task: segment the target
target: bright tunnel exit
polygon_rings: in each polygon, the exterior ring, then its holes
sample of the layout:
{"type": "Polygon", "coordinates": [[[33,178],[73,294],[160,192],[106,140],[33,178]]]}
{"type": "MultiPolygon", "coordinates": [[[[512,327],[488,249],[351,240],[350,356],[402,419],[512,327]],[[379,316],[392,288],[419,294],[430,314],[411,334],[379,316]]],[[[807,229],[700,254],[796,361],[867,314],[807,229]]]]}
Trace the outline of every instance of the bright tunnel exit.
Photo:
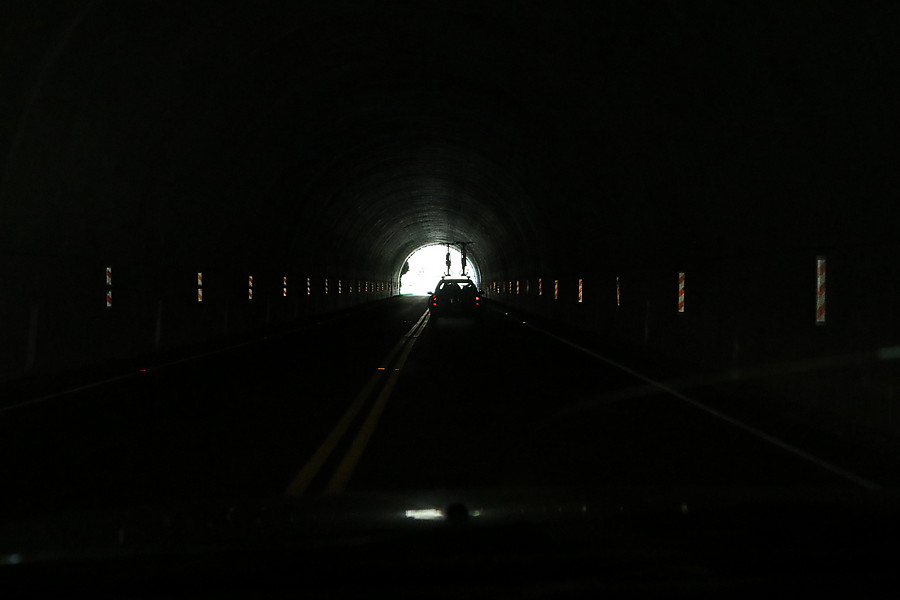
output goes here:
{"type": "MultiPolygon", "coordinates": [[[[400,289],[400,294],[425,295],[429,292],[434,290],[436,284],[447,271],[445,262],[447,251],[447,246],[438,244],[423,247],[411,254],[405,261],[409,268],[405,272],[401,270],[400,289]]],[[[450,276],[457,277],[462,277],[462,255],[459,249],[451,246],[449,251],[451,264],[450,269],[450,276]]],[[[465,273],[478,284],[477,270],[471,259],[467,259],[465,273]]]]}

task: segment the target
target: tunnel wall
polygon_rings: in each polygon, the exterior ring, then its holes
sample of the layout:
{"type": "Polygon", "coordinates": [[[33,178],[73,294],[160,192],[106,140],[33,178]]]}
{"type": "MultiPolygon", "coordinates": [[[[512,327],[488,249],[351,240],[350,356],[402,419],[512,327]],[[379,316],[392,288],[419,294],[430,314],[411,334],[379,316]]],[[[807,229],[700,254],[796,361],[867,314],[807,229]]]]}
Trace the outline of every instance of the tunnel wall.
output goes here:
{"type": "Polygon", "coordinates": [[[896,313],[900,304],[900,254],[895,247],[858,248],[803,251],[740,259],[723,258],[673,264],[661,260],[658,267],[585,272],[582,281],[583,302],[579,303],[577,276],[560,277],[558,301],[553,299],[554,276],[542,277],[542,295],[537,295],[537,276],[519,279],[519,294],[515,294],[516,278],[508,276],[497,293],[489,294],[494,301],[598,335],[612,347],[632,348],[677,367],[686,366],[712,378],[724,374],[729,382],[749,384],[755,392],[804,408],[811,419],[831,419],[859,432],[900,432],[900,408],[896,396],[900,381],[897,365],[900,325],[896,313]],[[817,325],[817,256],[826,257],[826,323],[817,325]],[[685,272],[685,312],[678,313],[678,272],[685,272]],[[620,306],[616,302],[616,276],[620,283],[620,306]]]}
{"type": "Polygon", "coordinates": [[[310,271],[310,291],[307,295],[306,273],[286,272],[255,269],[246,274],[222,267],[203,269],[203,302],[197,300],[197,270],[182,268],[160,269],[158,265],[121,261],[90,261],[79,258],[49,257],[45,258],[4,256],[1,277],[6,290],[0,301],[3,318],[0,322],[0,380],[11,380],[27,376],[44,376],[86,367],[174,351],[198,352],[219,342],[240,339],[295,327],[318,315],[325,315],[393,296],[397,284],[358,276],[348,278],[328,277],[329,289],[325,294],[325,274],[310,271]],[[106,266],[111,267],[112,285],[106,286],[106,266]],[[253,298],[249,298],[249,274],[253,274],[253,298]],[[284,295],[283,276],[288,276],[288,295],[284,295]],[[107,308],[107,290],[112,292],[112,306],[107,308]]]}

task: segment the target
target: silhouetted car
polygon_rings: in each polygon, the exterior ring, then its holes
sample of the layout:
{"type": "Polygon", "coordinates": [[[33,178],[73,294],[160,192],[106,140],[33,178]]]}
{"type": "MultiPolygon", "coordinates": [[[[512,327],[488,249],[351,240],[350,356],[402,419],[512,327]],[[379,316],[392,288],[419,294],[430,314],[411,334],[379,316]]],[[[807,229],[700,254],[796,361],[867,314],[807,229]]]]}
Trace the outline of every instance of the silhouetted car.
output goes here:
{"type": "Polygon", "coordinates": [[[482,299],[482,293],[470,278],[443,278],[438,283],[434,292],[430,292],[428,303],[432,318],[447,316],[473,316],[480,311],[482,299]]]}

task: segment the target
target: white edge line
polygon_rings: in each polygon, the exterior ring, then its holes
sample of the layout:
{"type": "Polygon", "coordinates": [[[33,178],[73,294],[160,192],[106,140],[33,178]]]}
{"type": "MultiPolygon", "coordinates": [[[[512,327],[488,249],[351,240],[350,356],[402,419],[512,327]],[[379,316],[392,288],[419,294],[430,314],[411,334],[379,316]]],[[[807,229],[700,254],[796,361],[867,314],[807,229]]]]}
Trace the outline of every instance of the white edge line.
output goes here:
{"type": "Polygon", "coordinates": [[[880,485],[843,469],[814,455],[725,414],[681,393],[670,387],[638,372],[624,365],[533,325],[529,323],[524,323],[528,327],[622,371],[655,387],[695,407],[721,419],[771,444],[821,467],[862,487],[875,491],[882,489],[880,485]]]}

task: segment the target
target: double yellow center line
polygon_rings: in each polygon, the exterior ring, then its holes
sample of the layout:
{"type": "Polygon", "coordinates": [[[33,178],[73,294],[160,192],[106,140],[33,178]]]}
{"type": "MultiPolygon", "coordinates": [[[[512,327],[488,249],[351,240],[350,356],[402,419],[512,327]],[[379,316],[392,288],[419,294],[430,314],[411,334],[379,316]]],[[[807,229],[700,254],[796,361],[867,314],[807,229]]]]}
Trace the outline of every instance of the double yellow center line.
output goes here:
{"type": "Polygon", "coordinates": [[[392,349],[382,361],[381,365],[356,396],[351,404],[327,437],[284,492],[284,496],[299,496],[304,494],[334,451],[367,401],[382,383],[380,391],[356,436],[324,488],[324,493],[338,493],[344,490],[376,427],[379,419],[396,384],[402,369],[416,341],[429,321],[430,315],[427,310],[392,349]]]}

